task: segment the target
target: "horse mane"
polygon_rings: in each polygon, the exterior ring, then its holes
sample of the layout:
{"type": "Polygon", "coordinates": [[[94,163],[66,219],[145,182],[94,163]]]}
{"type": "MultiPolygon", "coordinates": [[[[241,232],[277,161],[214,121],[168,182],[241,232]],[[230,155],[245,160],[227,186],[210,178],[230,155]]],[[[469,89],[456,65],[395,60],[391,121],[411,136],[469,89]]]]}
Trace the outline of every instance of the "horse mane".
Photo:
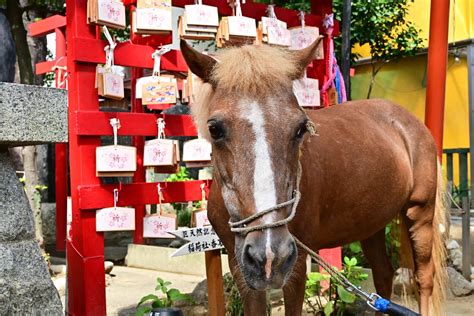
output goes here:
{"type": "MultiPolygon", "coordinates": [[[[210,81],[224,91],[237,92],[240,96],[247,97],[272,94],[285,88],[290,89],[292,82],[291,78],[298,72],[297,60],[293,56],[292,52],[286,49],[264,45],[247,45],[239,47],[227,48],[219,51],[215,58],[219,61],[212,71],[210,81]]],[[[209,102],[214,93],[212,85],[208,83],[204,83],[198,87],[198,92],[196,96],[196,101],[192,108],[192,113],[199,132],[202,136],[209,139],[207,128],[207,119],[209,115],[209,102]]]]}

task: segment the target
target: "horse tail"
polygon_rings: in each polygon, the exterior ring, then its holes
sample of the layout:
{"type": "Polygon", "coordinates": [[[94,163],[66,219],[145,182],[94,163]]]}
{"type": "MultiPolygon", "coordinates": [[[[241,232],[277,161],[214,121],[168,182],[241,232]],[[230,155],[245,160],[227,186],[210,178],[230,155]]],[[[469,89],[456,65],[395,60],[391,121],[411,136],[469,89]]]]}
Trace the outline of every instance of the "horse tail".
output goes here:
{"type": "Polygon", "coordinates": [[[442,309],[445,296],[445,291],[447,279],[446,264],[447,252],[446,254],[445,240],[447,235],[446,230],[448,229],[449,221],[449,212],[447,212],[446,188],[444,179],[442,173],[442,169],[439,161],[438,160],[437,169],[437,187],[435,207],[435,211],[433,221],[433,235],[432,258],[434,269],[434,286],[431,301],[431,315],[442,315],[442,309]]]}

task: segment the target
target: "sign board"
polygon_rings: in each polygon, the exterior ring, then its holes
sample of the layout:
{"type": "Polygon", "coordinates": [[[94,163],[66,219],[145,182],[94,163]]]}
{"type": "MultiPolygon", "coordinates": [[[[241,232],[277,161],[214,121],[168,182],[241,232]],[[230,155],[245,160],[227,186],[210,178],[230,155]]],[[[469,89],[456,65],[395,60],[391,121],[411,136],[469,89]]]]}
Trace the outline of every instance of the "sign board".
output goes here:
{"type": "Polygon", "coordinates": [[[198,227],[189,229],[167,232],[189,242],[182,246],[171,255],[171,257],[179,256],[206,251],[225,248],[224,246],[212,227],[198,227]]]}

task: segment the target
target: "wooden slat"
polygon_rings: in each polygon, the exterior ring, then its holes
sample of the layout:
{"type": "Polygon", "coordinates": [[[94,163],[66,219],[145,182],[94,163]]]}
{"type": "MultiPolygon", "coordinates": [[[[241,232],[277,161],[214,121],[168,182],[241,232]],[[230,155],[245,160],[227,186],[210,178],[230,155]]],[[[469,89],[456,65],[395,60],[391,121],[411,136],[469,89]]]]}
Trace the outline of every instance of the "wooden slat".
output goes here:
{"type": "Polygon", "coordinates": [[[57,60],[41,62],[36,64],[35,69],[35,74],[39,75],[44,74],[50,72],[52,72],[54,66],[65,67],[66,65],[66,58],[62,58],[58,60],[57,60]]]}
{"type": "MultiPolygon", "coordinates": [[[[113,206],[113,189],[119,189],[119,195],[118,206],[129,206],[149,204],[159,204],[158,198],[157,183],[131,183],[133,184],[115,185],[82,185],[78,187],[79,207],[82,210],[98,209],[113,206]]],[[[202,195],[201,184],[205,183],[208,188],[211,182],[209,181],[194,180],[195,181],[167,182],[161,182],[160,184],[163,191],[164,203],[179,202],[196,201],[201,200],[202,195]]]]}
{"type": "Polygon", "coordinates": [[[157,136],[157,118],[164,118],[166,123],[165,132],[166,136],[197,136],[197,132],[195,128],[194,124],[190,115],[170,115],[143,113],[116,112],[76,111],[75,129],[76,135],[87,136],[112,135],[113,133],[110,123],[110,118],[119,118],[121,126],[118,132],[119,135],[134,136],[157,136]]]}
{"type": "Polygon", "coordinates": [[[49,17],[30,24],[28,26],[28,32],[31,37],[40,37],[55,32],[55,29],[59,28],[66,27],[66,17],[59,15],[54,15],[49,17]]]}
{"type": "MultiPolygon", "coordinates": [[[[128,67],[149,68],[153,68],[154,62],[153,58],[151,56],[155,50],[153,47],[145,45],[139,45],[128,42],[119,43],[115,49],[114,56],[114,64],[128,67]]],[[[94,63],[105,63],[105,55],[104,48],[107,44],[106,41],[95,39],[76,38],[74,42],[74,61],[94,63]]],[[[188,69],[180,51],[172,50],[161,57],[161,68],[171,71],[187,72],[188,69]]]]}

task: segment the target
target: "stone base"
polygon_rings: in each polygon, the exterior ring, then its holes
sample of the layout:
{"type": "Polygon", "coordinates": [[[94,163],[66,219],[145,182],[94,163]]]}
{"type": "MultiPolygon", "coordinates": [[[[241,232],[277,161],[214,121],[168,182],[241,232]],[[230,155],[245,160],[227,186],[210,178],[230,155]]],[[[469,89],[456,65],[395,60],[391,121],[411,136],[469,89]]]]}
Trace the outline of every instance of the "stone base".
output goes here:
{"type": "Polygon", "coordinates": [[[18,180],[7,152],[0,150],[0,287],[0,315],[63,315],[62,305],[58,294],[49,274],[47,267],[35,238],[33,222],[33,215],[23,188],[18,180]]]}

